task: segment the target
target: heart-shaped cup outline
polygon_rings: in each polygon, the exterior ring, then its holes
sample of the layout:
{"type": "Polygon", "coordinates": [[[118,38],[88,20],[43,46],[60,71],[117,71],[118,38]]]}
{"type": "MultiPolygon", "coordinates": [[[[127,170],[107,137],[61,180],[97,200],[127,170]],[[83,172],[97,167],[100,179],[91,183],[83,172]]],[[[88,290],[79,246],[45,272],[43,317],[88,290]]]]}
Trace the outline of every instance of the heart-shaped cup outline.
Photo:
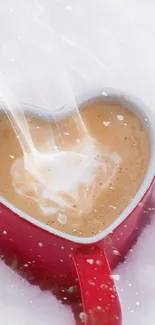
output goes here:
{"type": "MultiPolygon", "coordinates": [[[[47,226],[28,215],[19,210],[7,201],[2,197],[0,197],[0,202],[6,206],[21,217],[25,219],[43,229],[58,236],[65,238],[74,242],[86,244],[90,243],[94,243],[99,241],[105,237],[110,233],[124,221],[129,214],[133,211],[144,195],[147,191],[151,184],[155,174],[155,133],[154,129],[155,121],[155,115],[141,100],[134,96],[130,94],[114,88],[102,88],[95,90],[91,91],[86,94],[82,95],[76,97],[76,101],[72,103],[65,105],[57,111],[52,112],[52,115],[59,121],[64,119],[74,111],[74,107],[75,103],[80,109],[87,103],[96,99],[100,99],[107,103],[116,103],[121,104],[126,107],[133,111],[141,118],[143,122],[147,128],[149,124],[149,131],[151,147],[151,153],[149,165],[148,169],[143,182],[135,197],[132,201],[123,212],[109,227],[99,234],[91,237],[78,237],[66,234],[51,227],[47,226]]],[[[24,103],[22,106],[24,110],[26,116],[38,116],[44,119],[52,120],[51,114],[45,109],[24,103]]]]}

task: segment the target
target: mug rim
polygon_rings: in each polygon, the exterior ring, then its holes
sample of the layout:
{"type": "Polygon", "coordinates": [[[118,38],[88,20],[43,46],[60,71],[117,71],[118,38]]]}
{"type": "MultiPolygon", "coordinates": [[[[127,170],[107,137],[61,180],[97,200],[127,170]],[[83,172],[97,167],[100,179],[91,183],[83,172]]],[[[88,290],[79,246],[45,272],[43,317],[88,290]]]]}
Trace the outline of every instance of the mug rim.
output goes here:
{"type": "Polygon", "coordinates": [[[149,131],[151,148],[151,152],[149,161],[149,165],[141,185],[134,198],[128,205],[114,222],[108,227],[101,232],[96,235],[88,237],[80,237],[71,235],[56,229],[41,222],[22,211],[9,202],[0,195],[0,202],[21,218],[38,227],[43,230],[67,240],[80,244],[93,244],[100,241],[114,231],[134,210],[141,201],[150,187],[155,175],[155,153],[153,149],[155,146],[155,132],[153,128],[155,124],[155,113],[144,104],[139,98],[121,90],[113,88],[102,88],[76,97],[76,102],[75,99],[72,103],[65,105],[58,110],[51,113],[47,112],[44,108],[40,108],[26,103],[22,104],[23,109],[27,112],[31,112],[31,114],[35,114],[34,110],[36,110],[37,116],[45,118],[55,116],[57,120],[62,119],[61,120],[71,113],[77,104],[80,109],[80,106],[85,104],[90,101],[97,99],[101,99],[108,103],[113,101],[123,105],[131,110],[136,111],[137,115],[141,115],[140,119],[141,118],[144,124],[149,125],[149,131]],[[38,113],[38,109],[40,113],[42,114],[38,113]]]}

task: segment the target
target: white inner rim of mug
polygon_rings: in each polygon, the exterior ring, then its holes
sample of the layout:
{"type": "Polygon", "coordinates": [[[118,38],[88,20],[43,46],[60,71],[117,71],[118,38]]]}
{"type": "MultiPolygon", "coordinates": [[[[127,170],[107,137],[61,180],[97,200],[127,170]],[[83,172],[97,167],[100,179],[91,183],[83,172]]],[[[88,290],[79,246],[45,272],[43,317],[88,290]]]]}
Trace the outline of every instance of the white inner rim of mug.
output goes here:
{"type": "MultiPolygon", "coordinates": [[[[1,196],[0,197],[0,202],[22,218],[44,230],[55,235],[63,238],[73,242],[84,244],[92,244],[99,241],[105,237],[121,224],[131,213],[142,199],[145,194],[149,188],[152,182],[155,175],[155,114],[142,102],[137,98],[129,94],[116,89],[108,88],[103,88],[105,89],[98,90],[76,98],[76,104],[79,106],[96,99],[101,99],[105,102],[111,102],[118,103],[134,112],[143,122],[144,126],[149,125],[148,131],[149,131],[150,140],[151,148],[149,164],[147,171],[141,186],[138,191],[136,195],[129,205],[127,206],[117,219],[107,228],[100,233],[96,235],[89,237],[79,237],[68,234],[51,227],[36,219],[23,212],[10,203],[1,196]]],[[[23,108],[27,115],[36,115],[40,118],[47,119],[52,117],[49,112],[44,109],[32,106],[28,104],[22,104],[23,108]]],[[[52,115],[56,115],[57,119],[63,119],[73,111],[73,107],[75,106],[75,102],[65,106],[56,112],[52,112],[52,115]]]]}

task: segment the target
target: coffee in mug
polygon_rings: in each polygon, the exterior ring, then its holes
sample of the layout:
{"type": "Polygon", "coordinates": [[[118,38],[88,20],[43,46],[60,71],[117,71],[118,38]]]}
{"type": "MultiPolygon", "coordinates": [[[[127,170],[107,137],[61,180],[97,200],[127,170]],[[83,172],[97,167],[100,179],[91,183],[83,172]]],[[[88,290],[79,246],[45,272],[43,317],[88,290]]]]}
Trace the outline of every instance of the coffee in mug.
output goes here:
{"type": "Polygon", "coordinates": [[[57,123],[52,120],[29,114],[27,121],[31,132],[32,138],[37,149],[45,153],[52,152],[52,141],[54,141],[59,151],[71,151],[70,157],[65,157],[58,160],[45,170],[45,178],[47,186],[38,181],[25,167],[23,154],[19,142],[20,135],[16,135],[10,123],[5,115],[1,115],[0,120],[0,146],[1,150],[0,169],[0,195],[17,208],[44,223],[63,232],[76,236],[85,237],[89,237],[97,234],[105,229],[115,221],[135,196],[143,181],[147,170],[150,156],[150,144],[148,131],[138,116],[131,110],[116,103],[105,102],[100,99],[96,99],[84,104],[78,109],[80,113],[89,136],[87,139],[84,135],[79,138],[78,126],[78,122],[74,113],[67,116],[57,123]],[[79,153],[76,157],[74,154],[75,151],[79,153]]]}

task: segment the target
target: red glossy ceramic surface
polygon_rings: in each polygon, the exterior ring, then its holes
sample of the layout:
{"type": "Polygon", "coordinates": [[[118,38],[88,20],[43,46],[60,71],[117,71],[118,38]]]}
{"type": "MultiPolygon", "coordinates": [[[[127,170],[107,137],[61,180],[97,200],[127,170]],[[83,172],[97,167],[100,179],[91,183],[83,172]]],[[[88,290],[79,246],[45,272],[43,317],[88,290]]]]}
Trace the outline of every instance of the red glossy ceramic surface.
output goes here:
{"type": "MultiPolygon", "coordinates": [[[[148,218],[144,211],[150,199],[154,181],[153,167],[154,161],[154,155],[151,160],[148,172],[140,190],[137,194],[133,206],[129,207],[111,227],[99,235],[94,237],[81,239],[76,237],[72,237],[58,232],[35,221],[31,218],[25,218],[24,214],[2,201],[0,208],[0,243],[1,257],[4,257],[5,261],[29,280],[32,284],[38,284],[44,289],[51,289],[66,302],[74,302],[79,296],[81,292],[84,313],[80,315],[85,325],[122,325],[121,309],[118,296],[116,290],[111,274],[111,268],[114,268],[123,257],[131,246],[139,231],[148,218]]],[[[129,105],[144,112],[142,104],[130,98],[126,95],[124,101],[129,105]]],[[[110,91],[107,99],[122,102],[122,94],[110,91]]],[[[150,139],[154,145],[154,138],[151,132],[150,139]]],[[[78,318],[77,324],[82,323],[78,318]]]]}

